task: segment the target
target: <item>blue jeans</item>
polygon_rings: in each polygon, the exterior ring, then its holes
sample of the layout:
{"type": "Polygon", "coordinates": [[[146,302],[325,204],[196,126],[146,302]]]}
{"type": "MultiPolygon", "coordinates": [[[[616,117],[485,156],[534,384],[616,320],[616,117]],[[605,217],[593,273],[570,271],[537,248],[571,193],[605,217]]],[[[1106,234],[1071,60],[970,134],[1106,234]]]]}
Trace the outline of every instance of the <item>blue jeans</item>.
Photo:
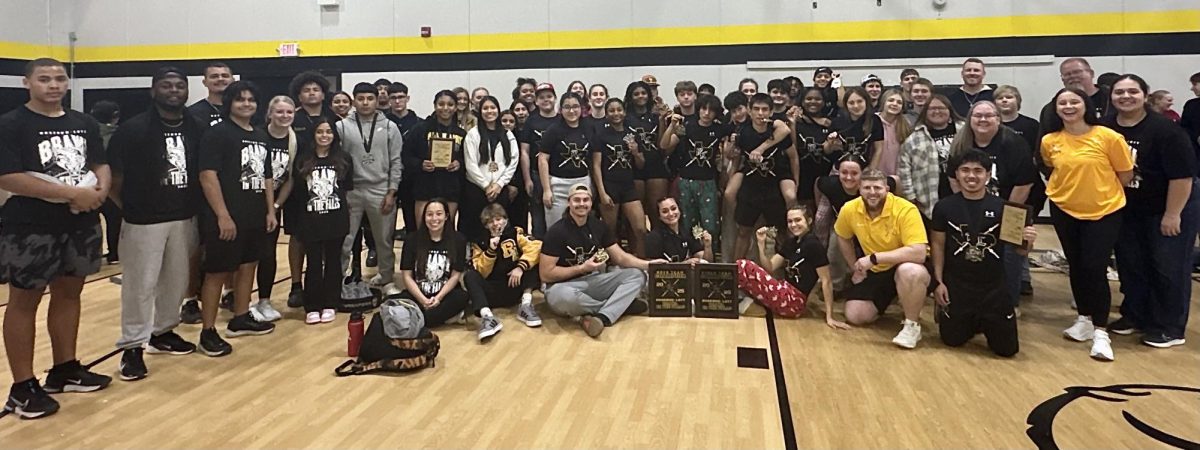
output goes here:
{"type": "Polygon", "coordinates": [[[1132,213],[1126,213],[1115,250],[1124,299],[1120,308],[1122,316],[1146,333],[1162,333],[1172,337],[1183,337],[1188,317],[1192,284],[1191,277],[1191,256],[1200,218],[1200,184],[1193,182],[1192,193],[1181,214],[1181,230],[1179,235],[1173,237],[1163,236],[1160,230],[1162,214],[1150,216],[1132,213]]]}

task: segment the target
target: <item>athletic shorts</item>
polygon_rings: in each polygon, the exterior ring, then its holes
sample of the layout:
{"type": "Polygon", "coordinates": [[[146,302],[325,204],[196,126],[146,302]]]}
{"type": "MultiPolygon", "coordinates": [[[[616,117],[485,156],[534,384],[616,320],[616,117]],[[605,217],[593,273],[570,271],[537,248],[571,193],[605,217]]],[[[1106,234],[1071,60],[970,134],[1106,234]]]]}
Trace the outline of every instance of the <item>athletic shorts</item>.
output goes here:
{"type": "Polygon", "coordinates": [[[291,200],[299,196],[292,196],[281,208],[280,214],[282,218],[281,227],[285,235],[291,236],[299,232],[301,228],[300,221],[303,214],[303,210],[304,206],[302,202],[291,200]]]}
{"type": "Polygon", "coordinates": [[[643,168],[639,169],[635,168],[634,171],[636,180],[661,179],[669,179],[673,178],[671,171],[668,167],[664,156],[660,150],[653,152],[644,152],[645,162],[643,168]]]}
{"type": "Polygon", "coordinates": [[[762,217],[767,225],[778,227],[781,231],[785,231],[786,223],[786,204],[776,182],[772,180],[769,185],[755,182],[751,183],[744,182],[737,195],[737,201],[734,208],[734,216],[736,224],[743,227],[755,227],[759,218],[762,217]]]}
{"type": "Polygon", "coordinates": [[[635,188],[633,181],[610,181],[605,178],[604,183],[606,193],[612,198],[615,204],[619,205],[631,202],[640,201],[635,188]]]}
{"type": "MultiPolygon", "coordinates": [[[[889,305],[897,298],[898,294],[895,277],[898,266],[894,266],[885,271],[879,272],[868,271],[867,277],[861,282],[857,284],[850,283],[843,292],[844,299],[852,300],[864,300],[871,301],[876,307],[878,313],[882,315],[889,305]]],[[[925,294],[931,293],[937,286],[932,281],[925,294]]],[[[925,265],[927,271],[931,274],[933,273],[929,263],[925,265]]]]}
{"type": "Polygon", "coordinates": [[[30,290],[42,290],[58,277],[84,277],[98,272],[101,264],[101,246],[102,236],[100,224],[64,233],[42,233],[0,232],[0,284],[10,284],[16,288],[30,290]]]}
{"type": "Polygon", "coordinates": [[[267,233],[263,230],[251,230],[239,229],[234,240],[230,241],[221,240],[216,232],[210,231],[203,232],[201,238],[203,253],[201,268],[202,273],[224,273],[236,271],[242,264],[259,262],[263,249],[267,242],[267,233]]]}
{"type": "Polygon", "coordinates": [[[415,178],[412,191],[414,200],[421,201],[428,201],[437,198],[442,198],[455,203],[461,201],[463,178],[459,176],[461,168],[459,172],[436,172],[430,173],[422,172],[415,178]]]}

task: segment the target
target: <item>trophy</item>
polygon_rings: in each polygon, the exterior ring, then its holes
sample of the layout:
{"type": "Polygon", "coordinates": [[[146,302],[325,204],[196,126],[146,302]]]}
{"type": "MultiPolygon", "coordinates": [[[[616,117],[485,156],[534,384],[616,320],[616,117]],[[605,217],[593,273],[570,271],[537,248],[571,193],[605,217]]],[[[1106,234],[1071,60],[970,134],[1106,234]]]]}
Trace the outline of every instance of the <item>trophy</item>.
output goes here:
{"type": "Polygon", "coordinates": [[[678,263],[664,263],[662,264],[651,264],[649,268],[650,283],[648,295],[649,315],[653,317],[690,317],[692,313],[692,301],[694,272],[690,264],[678,263]]]}
{"type": "Polygon", "coordinates": [[[695,317],[737,319],[739,316],[737,292],[737,264],[718,264],[714,263],[695,266],[694,275],[695,279],[693,293],[695,317]]]}
{"type": "Polygon", "coordinates": [[[693,226],[691,231],[693,236],[697,239],[700,240],[705,232],[705,229],[699,225],[693,226]]]}

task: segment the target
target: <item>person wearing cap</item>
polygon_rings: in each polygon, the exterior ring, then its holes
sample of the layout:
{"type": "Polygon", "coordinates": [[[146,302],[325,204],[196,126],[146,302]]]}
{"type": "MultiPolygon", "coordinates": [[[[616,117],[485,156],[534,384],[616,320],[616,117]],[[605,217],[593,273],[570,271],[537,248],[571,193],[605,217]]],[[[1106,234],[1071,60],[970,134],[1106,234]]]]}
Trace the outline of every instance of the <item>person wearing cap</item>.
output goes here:
{"type": "Polygon", "coordinates": [[[585,333],[594,338],[626,314],[639,314],[647,310],[647,302],[636,299],[648,281],[645,272],[650,264],[667,262],[661,259],[647,261],[625,252],[618,244],[616,238],[603,223],[591,214],[593,197],[589,184],[577,183],[570,186],[568,192],[569,213],[566,218],[551,226],[542,245],[538,266],[541,279],[549,285],[544,292],[547,303],[553,311],[564,316],[577,317],[585,333]],[[603,271],[608,261],[619,267],[614,270],[603,271]]]}
{"type": "Polygon", "coordinates": [[[651,89],[650,93],[651,97],[656,105],[662,105],[665,103],[659,94],[658,86],[659,88],[659,83],[654,75],[648,74],[642,77],[641,80],[642,82],[647,84],[651,89]]]}
{"type": "Polygon", "coordinates": [[[986,71],[983,61],[977,58],[967,58],[962,65],[961,74],[963,84],[948,95],[954,110],[959,116],[967,117],[969,112],[976,103],[983,101],[993,101],[993,93],[991,88],[984,83],[986,71]]]}
{"type": "Polygon", "coordinates": [[[542,136],[551,126],[559,122],[560,118],[555,108],[557,95],[554,86],[549,83],[536,84],[533,94],[536,105],[536,111],[529,114],[518,137],[520,152],[520,162],[519,171],[525,184],[525,191],[529,199],[530,223],[533,236],[538,239],[543,237],[547,229],[546,218],[544,211],[542,186],[536,156],[540,151],[539,147],[542,136]]]}
{"type": "Polygon", "coordinates": [[[840,115],[840,105],[839,101],[844,97],[844,90],[841,84],[840,75],[835,75],[832,68],[828,67],[820,67],[815,72],[813,78],[814,85],[823,90],[825,101],[825,105],[823,113],[826,117],[835,117],[840,115]]]}
{"type": "Polygon", "coordinates": [[[154,106],[124,122],[114,135],[107,150],[113,179],[110,195],[125,211],[123,250],[123,281],[121,289],[121,336],[116,345],[123,351],[119,372],[122,379],[130,381],[144,378],[148,373],[142,356],[144,347],[149,353],[184,354],[193,352],[197,346],[186,341],[173,331],[179,323],[178,312],[189,285],[189,261],[198,250],[198,231],[195,217],[199,198],[197,149],[202,127],[184,110],[188,95],[188,79],[180,69],[164,66],[153,75],[150,93],[154,106]]]}
{"type": "Polygon", "coordinates": [[[539,144],[538,169],[542,187],[542,200],[547,225],[552,227],[555,223],[562,219],[567,208],[568,187],[581,183],[591,186],[590,171],[591,155],[589,134],[581,124],[582,106],[583,100],[573,93],[564,93],[560,100],[561,120],[545,131],[539,144]]]}
{"type": "Polygon", "coordinates": [[[879,107],[879,102],[883,89],[883,85],[881,79],[877,76],[873,74],[869,74],[864,76],[861,82],[861,86],[868,92],[868,109],[873,110],[877,110],[879,107]]]}

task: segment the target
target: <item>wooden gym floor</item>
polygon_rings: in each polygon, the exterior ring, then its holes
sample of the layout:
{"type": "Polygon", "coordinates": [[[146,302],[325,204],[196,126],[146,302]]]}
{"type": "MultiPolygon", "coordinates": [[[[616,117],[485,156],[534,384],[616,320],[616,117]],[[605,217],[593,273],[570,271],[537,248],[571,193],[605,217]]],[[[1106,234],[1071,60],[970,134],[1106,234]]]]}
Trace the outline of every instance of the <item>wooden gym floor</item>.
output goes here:
{"type": "MultiPolygon", "coordinates": [[[[1022,299],[1021,352],[1011,360],[992,357],[979,337],[961,349],[941,345],[928,307],[923,317],[924,339],[916,350],[899,350],[889,342],[900,327],[896,306],[876,325],[838,332],[824,326],[820,301],[798,321],[748,317],[738,320],[626,317],[596,340],[588,339],[573,322],[555,316],[535,297],[546,324],[531,330],[516,320],[513,310],[497,311],[506,328],[487,345],[477,343],[474,320],[437,329],[443,345],[436,367],[412,374],[335,378],[331,372],[345,358],[346,315],[329,325],[305,326],[300,311],[283,307],[288,288],[286,246],[281,244],[273,300],[285,316],[271,335],[230,339],[235,351],[226,357],[147,355],[150,377],[133,383],[118,380],[99,393],[58,395],[62,410],[50,418],[26,422],[10,416],[0,419],[0,448],[295,448],[389,447],[590,448],[1036,448],[1026,433],[1026,418],[1035,407],[1074,386],[1141,384],[1200,387],[1200,341],[1194,312],[1189,328],[1193,343],[1165,351],[1143,346],[1134,337],[1114,336],[1115,363],[1099,363],[1088,358],[1088,344],[1065,341],[1059,333],[1073,320],[1065,274],[1034,273],[1035,297],[1022,299]],[[764,363],[764,368],[739,367],[739,346],[747,364],[764,363]]],[[[1200,442],[1200,392],[1157,390],[1147,397],[1102,394],[1131,401],[1122,404],[1085,397],[1066,404],[1051,425],[1058,445],[1064,448],[1170,448],[1131,426],[1123,411],[1154,429],[1190,442],[1200,442]]],[[[78,355],[85,364],[112,351],[119,332],[119,287],[107,280],[120,266],[109,266],[84,287],[78,355]]],[[[50,366],[50,345],[43,318],[40,322],[35,361],[38,374],[50,366]]],[[[103,361],[93,369],[115,377],[120,356],[103,361]]],[[[1039,248],[1057,247],[1052,230],[1043,226],[1039,248]]],[[[180,325],[179,334],[195,342],[199,325],[180,325]]],[[[8,366],[0,367],[0,386],[9,384],[8,366]]],[[[223,311],[218,325],[223,327],[230,314],[223,311]]]]}

